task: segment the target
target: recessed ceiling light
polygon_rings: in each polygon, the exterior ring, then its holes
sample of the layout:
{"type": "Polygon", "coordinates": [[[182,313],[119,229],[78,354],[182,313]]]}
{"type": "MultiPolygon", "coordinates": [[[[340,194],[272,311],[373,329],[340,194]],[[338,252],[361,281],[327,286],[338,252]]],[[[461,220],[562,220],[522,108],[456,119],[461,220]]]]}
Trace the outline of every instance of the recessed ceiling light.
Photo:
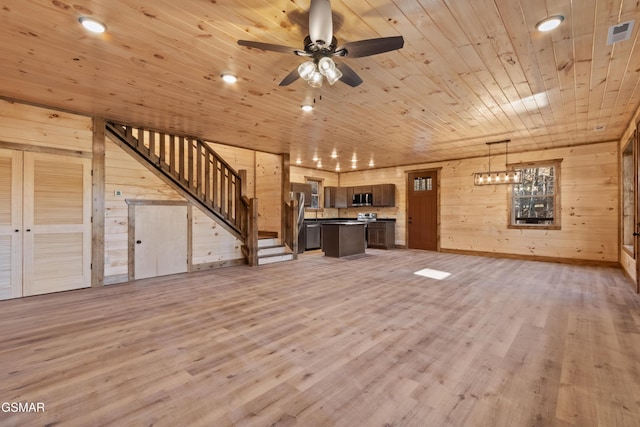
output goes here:
{"type": "Polygon", "coordinates": [[[106,25],[99,21],[92,18],[84,17],[79,17],[79,21],[84,28],[92,32],[97,33],[104,33],[106,30],[106,25]]]}
{"type": "Polygon", "coordinates": [[[301,108],[303,111],[308,112],[313,110],[313,106],[308,104],[304,104],[306,105],[302,105],[301,108]]]}
{"type": "Polygon", "coordinates": [[[545,32],[550,31],[558,27],[564,20],[564,16],[560,15],[555,15],[545,19],[541,21],[536,24],[536,28],[538,31],[545,32]]]}
{"type": "Polygon", "coordinates": [[[318,169],[319,168],[322,168],[322,163],[319,161],[317,164],[318,169]]]}
{"type": "Polygon", "coordinates": [[[301,164],[302,164],[301,158],[300,160],[299,157],[296,161],[296,164],[300,165],[301,164]]]}
{"type": "Polygon", "coordinates": [[[314,155],[312,159],[314,162],[318,162],[319,160],[318,156],[316,155],[314,155]]]}
{"type": "Polygon", "coordinates": [[[340,167],[339,164],[337,164],[335,169],[336,171],[340,171],[340,167]]]}
{"type": "Polygon", "coordinates": [[[237,76],[233,75],[235,74],[227,73],[223,73],[221,76],[222,80],[227,83],[232,84],[237,82],[237,76]]]}
{"type": "Polygon", "coordinates": [[[374,165],[375,165],[373,160],[372,159],[369,163],[369,167],[374,167],[374,165]]]}
{"type": "Polygon", "coordinates": [[[332,160],[333,159],[336,159],[338,156],[336,151],[334,150],[331,155],[332,160]]]}

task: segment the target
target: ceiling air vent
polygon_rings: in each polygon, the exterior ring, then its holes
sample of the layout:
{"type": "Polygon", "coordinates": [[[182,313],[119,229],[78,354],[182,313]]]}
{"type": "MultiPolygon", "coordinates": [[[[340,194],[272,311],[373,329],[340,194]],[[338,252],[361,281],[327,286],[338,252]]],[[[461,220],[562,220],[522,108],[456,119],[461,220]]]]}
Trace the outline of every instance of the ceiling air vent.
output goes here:
{"type": "Polygon", "coordinates": [[[609,27],[608,33],[607,44],[609,45],[613,44],[617,42],[628,40],[631,36],[635,20],[631,20],[626,22],[625,22],[609,27]]]}

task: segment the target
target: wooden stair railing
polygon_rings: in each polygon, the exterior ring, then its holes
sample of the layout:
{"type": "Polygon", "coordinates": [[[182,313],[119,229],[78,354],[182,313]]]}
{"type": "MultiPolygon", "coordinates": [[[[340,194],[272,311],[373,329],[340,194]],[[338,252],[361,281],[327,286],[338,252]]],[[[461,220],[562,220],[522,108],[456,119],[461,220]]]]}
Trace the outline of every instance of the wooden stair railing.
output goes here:
{"type": "Polygon", "coordinates": [[[168,181],[180,188],[183,195],[203,208],[206,213],[221,224],[244,243],[242,250],[250,265],[257,265],[258,228],[257,223],[257,199],[251,199],[246,196],[246,175],[243,171],[237,172],[232,168],[207,144],[199,139],[156,132],[130,126],[107,122],[106,126],[107,134],[111,134],[122,147],[142,160],[168,181]]]}

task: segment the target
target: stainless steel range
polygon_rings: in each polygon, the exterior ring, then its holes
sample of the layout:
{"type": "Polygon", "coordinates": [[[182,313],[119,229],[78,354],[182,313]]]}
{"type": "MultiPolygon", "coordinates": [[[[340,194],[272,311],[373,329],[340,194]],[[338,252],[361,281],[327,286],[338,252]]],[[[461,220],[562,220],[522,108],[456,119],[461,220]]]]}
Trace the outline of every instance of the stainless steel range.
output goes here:
{"type": "MultiPolygon", "coordinates": [[[[375,213],[358,213],[357,216],[357,221],[369,223],[367,222],[373,222],[377,220],[377,214],[375,213]]],[[[366,245],[368,248],[369,237],[369,233],[368,226],[366,226],[365,229],[365,239],[366,245]]]]}
{"type": "Polygon", "coordinates": [[[377,219],[377,213],[358,213],[357,216],[357,220],[360,221],[369,222],[376,221],[377,219]]]}

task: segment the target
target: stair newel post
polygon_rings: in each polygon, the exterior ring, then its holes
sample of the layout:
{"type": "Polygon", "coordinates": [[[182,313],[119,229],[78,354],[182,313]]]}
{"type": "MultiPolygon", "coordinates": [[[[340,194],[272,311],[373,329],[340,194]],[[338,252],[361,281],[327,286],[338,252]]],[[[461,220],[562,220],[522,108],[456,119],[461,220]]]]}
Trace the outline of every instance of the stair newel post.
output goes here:
{"type": "Polygon", "coordinates": [[[290,246],[293,253],[293,258],[294,260],[298,258],[298,237],[299,233],[298,220],[298,209],[299,201],[296,199],[290,199],[290,208],[288,214],[290,219],[289,224],[291,224],[291,228],[287,234],[291,236],[292,241],[290,246]]]}
{"type": "Polygon", "coordinates": [[[248,260],[249,266],[254,266],[258,265],[258,198],[251,198],[249,202],[249,213],[248,217],[249,221],[248,226],[248,235],[246,241],[248,252],[248,260]]]}

